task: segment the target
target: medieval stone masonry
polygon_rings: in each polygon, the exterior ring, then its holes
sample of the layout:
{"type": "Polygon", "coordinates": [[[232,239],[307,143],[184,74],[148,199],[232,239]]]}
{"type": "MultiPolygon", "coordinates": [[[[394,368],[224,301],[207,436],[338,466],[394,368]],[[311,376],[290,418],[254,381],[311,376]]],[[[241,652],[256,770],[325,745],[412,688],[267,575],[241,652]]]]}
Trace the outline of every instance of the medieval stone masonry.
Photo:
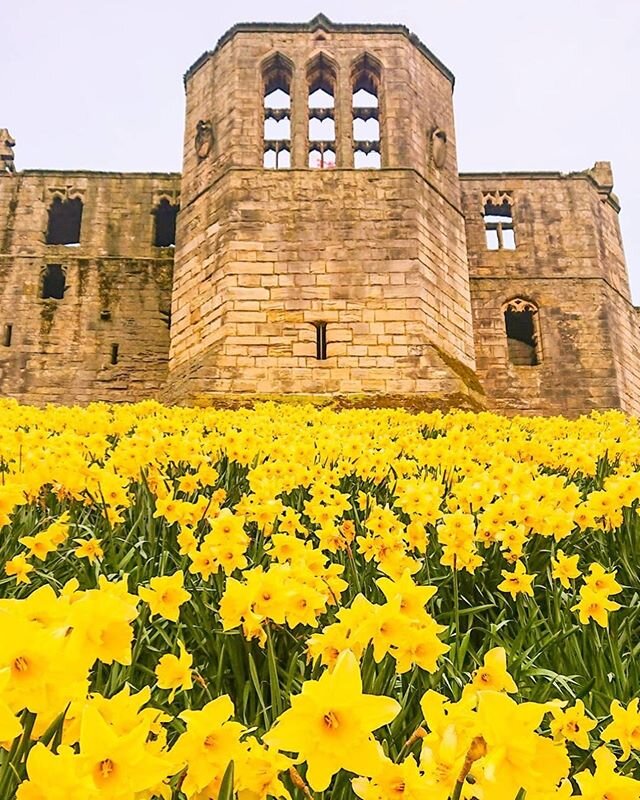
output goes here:
{"type": "Polygon", "coordinates": [[[609,407],[640,412],[639,317],[631,301],[610,164],[601,161],[582,173],[458,174],[452,101],[453,75],[412,33],[398,25],[340,25],[320,15],[307,24],[239,24],[190,68],[185,77],[186,115],[183,174],[15,170],[11,134],[0,129],[0,393],[27,402],[133,401],[148,398],[181,403],[226,403],[249,397],[340,395],[368,401],[500,409],[510,413],[576,414],[609,407]]]}

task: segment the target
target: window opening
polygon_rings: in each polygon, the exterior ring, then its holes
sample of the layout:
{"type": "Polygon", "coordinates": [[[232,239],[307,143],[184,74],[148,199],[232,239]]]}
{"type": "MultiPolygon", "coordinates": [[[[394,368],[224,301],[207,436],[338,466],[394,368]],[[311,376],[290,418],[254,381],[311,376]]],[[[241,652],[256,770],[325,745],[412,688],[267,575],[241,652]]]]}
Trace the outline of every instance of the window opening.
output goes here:
{"type": "Polygon", "coordinates": [[[48,212],[48,223],[46,237],[46,245],[78,245],[80,241],[81,225],[83,206],[81,198],[65,199],[55,196],[48,212]]]}
{"type": "Polygon", "coordinates": [[[512,198],[506,194],[499,195],[488,195],[484,197],[484,217],[486,244],[488,250],[515,250],[516,244],[512,208],[512,198]]]}
{"type": "Polygon", "coordinates": [[[42,290],[41,295],[42,299],[51,299],[62,300],[67,287],[64,272],[61,265],[55,264],[51,264],[46,266],[43,277],[42,284],[42,290]]]}
{"type": "Polygon", "coordinates": [[[335,98],[336,70],[326,56],[321,54],[314,59],[308,69],[307,74],[309,92],[308,97],[308,167],[315,169],[330,169],[336,167],[336,143],[335,98]]]}
{"type": "Polygon", "coordinates": [[[327,360],[327,335],[326,337],[327,326],[327,322],[315,322],[314,325],[316,332],[316,359],[321,360],[327,360]]]}
{"type": "Polygon", "coordinates": [[[159,247],[175,247],[176,226],[177,216],[179,209],[179,205],[171,204],[167,198],[162,198],[154,210],[154,246],[159,247]]]}
{"type": "Polygon", "coordinates": [[[517,298],[508,302],[503,310],[507,340],[509,361],[518,366],[538,366],[541,360],[540,353],[540,340],[538,328],[539,322],[537,306],[531,302],[517,298]]]}
{"type": "Polygon", "coordinates": [[[264,100],[263,167],[273,169],[289,168],[291,164],[291,92],[292,70],[290,63],[280,54],[275,54],[263,68],[264,100]]]}
{"type": "Polygon", "coordinates": [[[355,168],[381,169],[381,136],[379,90],[380,82],[380,67],[371,56],[365,55],[357,61],[353,70],[352,81],[352,123],[354,164],[355,168]]]}
{"type": "Polygon", "coordinates": [[[110,361],[111,365],[117,365],[119,358],[119,346],[116,342],[111,345],[111,352],[110,361]]]}
{"type": "Polygon", "coordinates": [[[3,346],[7,347],[11,347],[12,333],[12,328],[13,328],[12,324],[5,324],[3,332],[3,346]]]}

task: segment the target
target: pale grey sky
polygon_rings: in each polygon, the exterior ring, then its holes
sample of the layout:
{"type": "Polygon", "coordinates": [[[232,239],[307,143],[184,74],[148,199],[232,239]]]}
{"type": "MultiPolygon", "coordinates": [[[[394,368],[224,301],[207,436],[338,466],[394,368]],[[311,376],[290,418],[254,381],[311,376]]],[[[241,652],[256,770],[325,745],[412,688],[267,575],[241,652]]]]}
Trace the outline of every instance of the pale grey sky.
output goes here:
{"type": "Polygon", "coordinates": [[[582,170],[599,160],[611,160],[622,205],[621,222],[635,302],[640,302],[640,129],[640,0],[410,0],[274,0],[271,4],[254,0],[99,0],[3,0],[1,13],[0,60],[0,127],[8,127],[16,140],[17,168],[42,168],[149,171],[178,171],[181,167],[184,71],[234,23],[244,21],[307,21],[321,11],[336,22],[397,22],[409,26],[456,75],[455,103],[459,166],[462,171],[503,170],[582,170]]]}

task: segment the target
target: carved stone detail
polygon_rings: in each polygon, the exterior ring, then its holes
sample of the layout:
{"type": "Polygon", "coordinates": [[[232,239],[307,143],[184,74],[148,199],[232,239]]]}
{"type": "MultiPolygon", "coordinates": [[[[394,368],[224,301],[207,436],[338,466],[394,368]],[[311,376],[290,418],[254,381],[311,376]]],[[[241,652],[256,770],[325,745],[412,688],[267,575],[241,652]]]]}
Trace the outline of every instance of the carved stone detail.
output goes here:
{"type": "Polygon", "coordinates": [[[482,196],[482,207],[483,211],[487,204],[497,207],[507,204],[512,207],[514,204],[513,198],[510,192],[505,192],[496,191],[492,193],[484,193],[482,196]]]}
{"type": "Polygon", "coordinates": [[[435,128],[431,134],[431,156],[433,163],[436,168],[440,169],[446,164],[447,150],[447,136],[446,132],[439,128],[435,128]]]}
{"type": "Polygon", "coordinates": [[[195,144],[195,150],[199,160],[203,160],[208,157],[212,149],[214,142],[213,128],[210,120],[199,120],[196,127],[195,144]]]}
{"type": "Polygon", "coordinates": [[[76,187],[71,184],[68,184],[64,186],[51,186],[47,187],[44,198],[43,198],[45,202],[50,203],[58,196],[63,202],[69,200],[78,198],[83,200],[85,192],[83,188],[76,187]]]}
{"type": "Polygon", "coordinates": [[[7,129],[0,129],[0,173],[7,172],[14,175],[16,171],[14,160],[14,154],[13,149],[15,146],[15,141],[7,129]]]}
{"type": "Polygon", "coordinates": [[[503,305],[502,311],[504,312],[509,311],[518,313],[527,311],[533,314],[538,312],[537,306],[533,303],[522,298],[514,298],[503,305]]]}

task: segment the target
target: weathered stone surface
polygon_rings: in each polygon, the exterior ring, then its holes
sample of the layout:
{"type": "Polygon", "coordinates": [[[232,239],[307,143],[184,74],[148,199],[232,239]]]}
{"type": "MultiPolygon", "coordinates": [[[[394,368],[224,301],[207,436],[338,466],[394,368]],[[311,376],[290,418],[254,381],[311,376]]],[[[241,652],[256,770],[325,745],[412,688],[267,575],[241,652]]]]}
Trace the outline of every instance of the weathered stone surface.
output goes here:
{"type": "Polygon", "coordinates": [[[461,180],[469,257],[477,371],[493,407],[513,412],[575,414],[609,406],[640,414],[640,355],[638,347],[639,323],[637,310],[632,306],[619,228],[617,202],[613,194],[610,166],[600,163],[594,170],[568,175],[548,173],[518,174],[463,175],[461,180]],[[517,297],[532,301],[539,308],[540,362],[537,366],[516,365],[509,356],[503,313],[504,303],[517,297]],[[513,216],[517,246],[515,250],[488,250],[485,243],[482,201],[484,193],[507,192],[513,197],[513,216]],[[605,184],[597,183],[596,176],[605,179],[605,184]]]}
{"type": "Polygon", "coordinates": [[[167,323],[172,285],[173,248],[153,248],[153,209],[162,193],[176,194],[179,190],[180,175],[120,174],[76,172],[26,171],[0,179],[0,333],[11,325],[11,346],[0,345],[0,389],[3,395],[38,403],[134,400],[156,396],[166,380],[169,340],[167,323]],[[80,243],[76,246],[46,245],[49,204],[56,193],[81,195],[83,208],[80,243]],[[48,264],[59,264],[65,273],[66,289],[62,299],[41,299],[43,272],[48,264]],[[112,345],[117,345],[117,364],[112,364],[112,345]]]}
{"type": "MultiPolygon", "coordinates": [[[[238,25],[223,37],[214,52],[202,56],[187,73],[183,175],[0,170],[0,393],[33,403],[158,398],[183,403],[244,404],[256,398],[335,397],[338,405],[403,405],[416,408],[491,407],[510,413],[577,413],[609,407],[640,413],[639,320],[630,299],[610,164],[599,161],[587,172],[458,175],[452,97],[453,75],[403,26],[336,25],[321,16],[306,25],[238,25]],[[291,120],[291,168],[263,169],[265,64],[290,74],[291,109],[279,116],[291,120]],[[309,80],[318,64],[329,64],[333,78],[336,168],[309,169],[309,80]],[[381,143],[367,143],[370,152],[380,151],[382,169],[354,169],[352,94],[356,73],[364,63],[375,68],[379,107],[364,116],[380,119],[381,143]],[[47,244],[48,211],[53,203],[82,205],[80,244],[47,244]],[[154,210],[162,200],[166,214],[179,205],[175,251],[154,245],[154,210]],[[485,238],[485,201],[496,214],[504,200],[513,218],[492,219],[503,249],[489,250],[485,238]],[[506,330],[505,309],[529,314],[534,339],[506,330]],[[66,285],[60,298],[42,298],[44,280],[55,296],[62,274],[66,285]],[[517,247],[506,250],[512,223],[517,247]],[[318,358],[326,334],[326,357],[318,358]]],[[[55,241],[73,239],[73,224],[55,241]]]]}

